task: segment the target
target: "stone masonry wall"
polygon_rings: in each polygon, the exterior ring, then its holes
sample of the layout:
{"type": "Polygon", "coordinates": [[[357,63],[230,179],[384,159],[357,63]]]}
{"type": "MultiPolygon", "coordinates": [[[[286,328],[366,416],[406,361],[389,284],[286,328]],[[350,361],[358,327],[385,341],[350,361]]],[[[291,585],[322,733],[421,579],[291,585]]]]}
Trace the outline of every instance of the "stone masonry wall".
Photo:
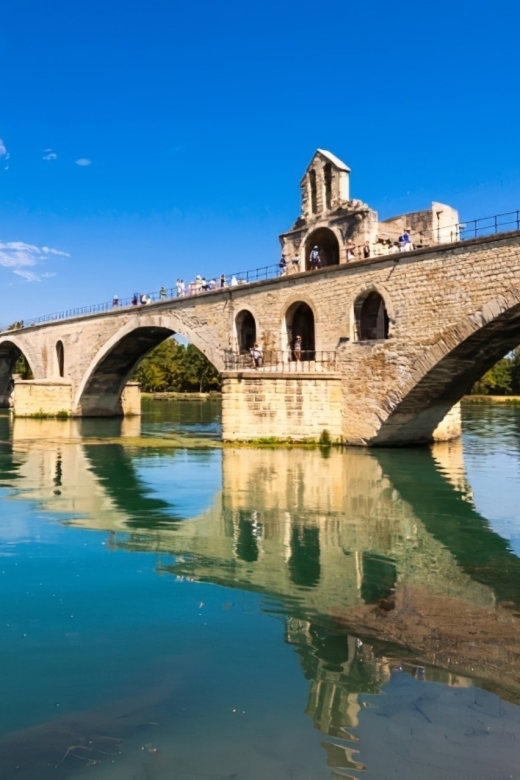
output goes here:
{"type": "Polygon", "coordinates": [[[71,414],[71,393],[72,389],[70,381],[62,380],[47,381],[43,380],[32,380],[30,381],[15,381],[14,401],[16,417],[28,417],[41,415],[55,416],[61,413],[71,414]]]}
{"type": "MultiPolygon", "coordinates": [[[[62,339],[65,350],[65,378],[72,382],[74,410],[89,376],[118,341],[130,332],[136,361],[139,357],[139,332],[160,329],[158,342],[166,330],[183,334],[207,355],[219,371],[225,368],[225,353],[238,347],[235,322],[240,311],[249,310],[256,320],[256,341],[270,349],[289,349],[286,313],[295,302],[307,302],[314,314],[316,351],[335,351],[336,367],[342,377],[343,439],[351,443],[371,442],[394,409],[398,407],[431,351],[446,351],[465,338],[468,321],[478,328],[482,318],[481,310],[486,307],[488,319],[520,291],[520,232],[507,234],[376,258],[207,293],[202,296],[174,300],[143,307],[131,308],[18,330],[12,334],[0,334],[0,342],[15,338],[20,349],[34,355],[35,379],[57,378],[56,342],[62,339]],[[354,304],[360,294],[374,289],[384,297],[389,318],[389,339],[360,343],[355,341],[354,304]]],[[[480,351],[470,358],[478,363],[480,351]]]]}
{"type": "Polygon", "coordinates": [[[303,440],[310,439],[318,441],[324,429],[328,431],[333,442],[342,439],[342,405],[341,380],[340,376],[318,374],[295,377],[294,373],[284,374],[226,372],[223,376],[222,416],[224,441],[269,438],[303,440]]]}

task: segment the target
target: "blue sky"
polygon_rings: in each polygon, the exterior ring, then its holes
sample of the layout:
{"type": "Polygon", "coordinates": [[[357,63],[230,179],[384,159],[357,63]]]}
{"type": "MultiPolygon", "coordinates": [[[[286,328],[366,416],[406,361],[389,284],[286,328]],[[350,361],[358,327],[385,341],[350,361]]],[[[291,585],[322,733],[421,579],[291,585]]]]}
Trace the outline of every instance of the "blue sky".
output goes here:
{"type": "Polygon", "coordinates": [[[20,0],[4,4],[0,22],[0,63],[3,80],[0,101],[0,323],[127,295],[173,285],[178,276],[189,279],[199,272],[208,276],[270,264],[279,260],[278,236],[299,214],[299,180],[317,146],[331,150],[352,167],[351,194],[371,204],[383,218],[440,200],[459,208],[464,220],[520,208],[518,37],[520,7],[512,0],[420,4],[406,0],[401,3],[271,0],[256,5],[233,1],[180,3],[164,0],[52,0],[20,0]]]}

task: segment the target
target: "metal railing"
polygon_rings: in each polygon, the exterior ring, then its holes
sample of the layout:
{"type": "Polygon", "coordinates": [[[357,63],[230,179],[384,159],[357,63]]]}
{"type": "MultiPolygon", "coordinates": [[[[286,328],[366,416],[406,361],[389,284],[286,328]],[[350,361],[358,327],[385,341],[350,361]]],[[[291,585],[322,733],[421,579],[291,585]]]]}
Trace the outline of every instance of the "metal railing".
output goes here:
{"type": "Polygon", "coordinates": [[[7,330],[13,330],[78,317],[101,313],[112,312],[127,308],[143,307],[150,304],[203,295],[207,293],[228,288],[232,289],[248,284],[273,278],[280,275],[280,266],[276,264],[255,269],[222,276],[210,280],[200,279],[184,285],[184,289],[178,290],[177,286],[170,288],[163,288],[159,291],[141,294],[137,293],[130,297],[100,303],[61,311],[55,313],[13,323],[7,330]]]}
{"type": "MultiPolygon", "coordinates": [[[[198,296],[226,288],[233,288],[278,277],[284,277],[301,271],[299,264],[294,261],[288,261],[284,267],[280,263],[264,266],[260,268],[223,275],[207,281],[199,277],[194,281],[185,285],[184,292],[180,296],[177,287],[163,288],[159,291],[145,294],[135,294],[134,296],[66,310],[26,320],[19,320],[7,328],[0,328],[0,332],[11,331],[47,323],[102,313],[113,312],[121,309],[146,306],[150,304],[182,298],[198,296]]],[[[417,249],[454,242],[471,240],[504,232],[520,230],[520,210],[518,210],[445,226],[433,227],[427,231],[419,232],[417,237],[412,233],[413,249],[417,249]]],[[[381,258],[393,254],[400,248],[390,240],[386,251],[374,253],[370,259],[381,258]]],[[[363,259],[363,245],[354,245],[347,248],[351,254],[350,261],[363,259]]]]}
{"type": "Polygon", "coordinates": [[[319,350],[289,350],[265,349],[261,356],[256,358],[249,352],[239,352],[228,350],[224,352],[224,364],[225,370],[255,370],[259,372],[302,373],[317,373],[336,370],[336,352],[319,350]]]}

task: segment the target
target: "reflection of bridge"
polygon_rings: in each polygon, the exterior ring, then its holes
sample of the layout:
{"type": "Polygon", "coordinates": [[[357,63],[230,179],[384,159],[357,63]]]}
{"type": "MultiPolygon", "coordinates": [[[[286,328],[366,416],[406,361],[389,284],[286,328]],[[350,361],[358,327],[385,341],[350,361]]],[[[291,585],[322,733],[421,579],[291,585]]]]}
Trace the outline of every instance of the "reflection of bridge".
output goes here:
{"type": "MultiPolygon", "coordinates": [[[[14,396],[17,414],[62,413],[78,416],[110,416],[139,410],[136,397],[122,401],[122,392],[137,363],[149,350],[174,333],[180,333],[202,350],[219,371],[255,340],[262,344],[266,363],[260,373],[249,370],[224,372],[223,436],[228,440],[266,437],[317,438],[326,428],[333,439],[359,444],[403,444],[456,436],[460,428],[455,414],[439,430],[438,426],[462,396],[489,367],[520,341],[520,230],[448,244],[446,223],[433,228],[434,211],[408,215],[430,244],[411,252],[375,256],[376,250],[401,223],[377,223],[377,214],[358,201],[349,200],[346,165],[320,151],[309,165],[303,190],[302,215],[283,238],[288,253],[298,253],[300,273],[252,284],[215,290],[201,296],[119,309],[18,329],[0,335],[0,402],[7,404],[13,367],[20,352],[25,355],[36,379],[32,382],[18,382],[14,396]],[[269,371],[269,355],[284,353],[293,355],[296,335],[301,335],[302,354],[315,371],[269,371]],[[321,242],[326,266],[313,273],[305,271],[306,256],[313,241],[321,242]],[[373,255],[365,260],[350,260],[348,247],[351,242],[369,241],[373,255]],[[314,358],[321,353],[335,356],[321,367],[314,358]],[[431,224],[426,232],[419,226],[431,224]]],[[[436,212],[436,220],[450,208],[444,206],[436,212]]]]}
{"type": "MultiPolygon", "coordinates": [[[[310,687],[306,711],[319,729],[331,739],[324,743],[330,766],[348,770],[359,768],[356,751],[349,745],[350,733],[359,726],[360,694],[377,693],[389,679],[392,664],[425,664],[427,677],[454,685],[470,685],[469,676],[509,697],[520,696],[520,627],[514,614],[494,604],[498,598],[520,602],[520,561],[474,508],[464,474],[460,443],[436,445],[432,452],[401,453],[398,458],[355,450],[331,452],[328,458],[313,450],[219,450],[207,453],[218,470],[222,458],[222,492],[216,494],[212,505],[196,518],[184,517],[181,509],[153,494],[139,474],[120,434],[139,435],[138,419],[114,420],[113,438],[105,444],[81,437],[88,432],[88,421],[54,422],[16,419],[10,447],[0,449],[0,484],[16,486],[16,497],[37,501],[46,510],[61,514],[68,523],[110,532],[109,547],[174,555],[173,564],[160,564],[160,572],[261,593],[278,602],[273,612],[286,617],[286,639],[297,652],[310,687]],[[392,599],[395,589],[396,608],[386,613],[375,605],[392,599]],[[435,625],[428,624],[430,603],[436,605],[435,625]],[[456,642],[449,629],[456,622],[456,642]],[[381,647],[379,638],[393,641],[381,647]]],[[[8,418],[0,418],[0,440],[9,440],[8,418]]]]}
{"type": "MultiPolygon", "coordinates": [[[[472,609],[485,635],[496,631],[495,601],[520,601],[520,562],[503,539],[491,530],[486,520],[475,511],[464,480],[460,443],[437,445],[433,453],[402,453],[398,459],[355,451],[331,451],[329,458],[311,450],[214,450],[211,457],[222,460],[223,486],[213,505],[196,518],[184,518],[180,509],[153,494],[140,478],[120,438],[105,444],[81,442],[81,422],[55,423],[51,421],[14,420],[15,462],[3,459],[9,482],[14,467],[23,480],[16,482],[20,493],[42,502],[46,509],[66,515],[68,522],[113,532],[111,544],[123,549],[139,549],[176,555],[176,562],[165,569],[178,576],[204,580],[229,587],[261,592],[282,601],[293,619],[327,626],[347,620],[352,633],[361,633],[367,618],[364,608],[385,598],[394,590],[420,595],[426,587],[429,600],[439,599],[444,611],[472,609]]],[[[467,668],[470,655],[461,627],[460,651],[452,650],[452,662],[457,672],[467,668]]],[[[124,420],[133,435],[138,432],[138,420],[124,420]]],[[[413,621],[405,643],[414,647],[413,621]]],[[[384,625],[392,625],[393,612],[384,625]]],[[[478,670],[478,658],[470,663],[478,670]]],[[[370,635],[375,628],[367,624],[370,635]]]]}

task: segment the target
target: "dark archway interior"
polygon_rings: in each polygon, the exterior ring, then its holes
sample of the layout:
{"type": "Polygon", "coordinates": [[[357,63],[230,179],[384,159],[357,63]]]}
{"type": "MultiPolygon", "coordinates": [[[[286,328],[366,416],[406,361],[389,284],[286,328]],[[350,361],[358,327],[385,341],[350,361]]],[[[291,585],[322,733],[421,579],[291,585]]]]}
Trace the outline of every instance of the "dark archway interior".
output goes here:
{"type": "Polygon", "coordinates": [[[313,312],[309,305],[305,303],[296,303],[288,311],[286,317],[288,338],[291,350],[294,348],[296,336],[301,336],[301,360],[315,360],[315,325],[313,312]]]}
{"type": "Polygon", "coordinates": [[[327,228],[319,228],[309,235],[305,244],[305,254],[306,270],[310,270],[310,253],[314,246],[318,247],[322,267],[335,265],[339,264],[339,243],[333,231],[327,228]]]}
{"type": "Polygon", "coordinates": [[[256,323],[253,315],[249,311],[245,310],[238,314],[236,320],[236,326],[239,351],[242,353],[248,352],[249,350],[254,344],[256,340],[256,323]]]}
{"type": "Polygon", "coordinates": [[[59,376],[64,378],[64,348],[63,343],[61,340],[56,343],[56,350],[58,366],[59,376]]]}
{"type": "Polygon", "coordinates": [[[86,385],[79,404],[83,416],[117,416],[122,414],[121,394],[126,383],[141,359],[149,352],[163,341],[173,335],[173,330],[159,327],[143,327],[135,330],[123,337],[103,359],[96,368],[86,385]]]}
{"type": "MultiPolygon", "coordinates": [[[[7,407],[9,404],[9,400],[13,387],[13,374],[17,361],[23,353],[14,343],[5,340],[0,346],[0,407],[7,407]]],[[[29,362],[26,359],[25,361],[30,372],[29,362]]]]}
{"type": "Polygon", "coordinates": [[[364,297],[358,300],[355,305],[355,311],[357,331],[357,337],[359,341],[379,340],[388,338],[389,326],[389,320],[384,300],[379,293],[373,291],[364,297]]]}

